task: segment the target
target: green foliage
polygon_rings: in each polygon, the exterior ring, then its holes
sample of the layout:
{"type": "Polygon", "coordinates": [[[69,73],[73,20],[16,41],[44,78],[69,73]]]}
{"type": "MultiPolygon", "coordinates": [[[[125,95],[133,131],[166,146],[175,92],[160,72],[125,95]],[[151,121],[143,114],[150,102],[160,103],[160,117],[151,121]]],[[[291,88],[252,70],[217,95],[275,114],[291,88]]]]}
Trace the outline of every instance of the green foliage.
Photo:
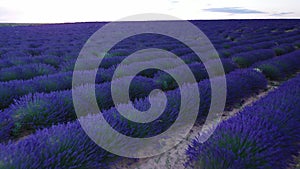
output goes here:
{"type": "Polygon", "coordinates": [[[162,74],[156,81],[157,84],[161,84],[160,85],[162,89],[163,90],[165,91],[174,89],[178,86],[177,85],[176,81],[172,78],[173,77],[167,74],[162,74]]]}
{"type": "Polygon", "coordinates": [[[229,57],[231,54],[229,51],[225,51],[223,54],[225,57],[229,57]]]}
{"type": "Polygon", "coordinates": [[[263,73],[265,76],[271,79],[276,80],[280,80],[281,78],[281,74],[279,69],[274,66],[268,64],[264,64],[260,66],[259,67],[259,68],[263,73]]]}
{"type": "Polygon", "coordinates": [[[234,57],[233,60],[235,63],[239,65],[239,67],[245,68],[246,67],[247,67],[251,65],[245,58],[239,57],[234,57]]]}
{"type": "Polygon", "coordinates": [[[16,113],[13,117],[14,121],[16,121],[14,124],[14,128],[12,131],[13,135],[17,136],[18,135],[24,131],[28,130],[32,130],[34,125],[40,121],[39,119],[43,117],[44,116],[40,113],[43,112],[45,112],[44,108],[45,109],[47,108],[41,100],[35,100],[34,102],[28,103],[29,104],[25,107],[18,109],[16,113]],[[38,117],[40,118],[35,118],[38,117]]]}
{"type": "Polygon", "coordinates": [[[295,43],[295,48],[300,48],[300,42],[296,42],[298,43],[295,43]]]}
{"type": "Polygon", "coordinates": [[[274,50],[277,56],[279,56],[285,53],[283,49],[279,48],[275,48],[274,50]]]}
{"type": "Polygon", "coordinates": [[[229,44],[225,44],[223,47],[226,49],[229,49],[231,46],[229,44]]]}
{"type": "Polygon", "coordinates": [[[15,79],[19,78],[18,77],[18,73],[15,71],[8,71],[1,74],[1,81],[7,81],[15,79]]]}

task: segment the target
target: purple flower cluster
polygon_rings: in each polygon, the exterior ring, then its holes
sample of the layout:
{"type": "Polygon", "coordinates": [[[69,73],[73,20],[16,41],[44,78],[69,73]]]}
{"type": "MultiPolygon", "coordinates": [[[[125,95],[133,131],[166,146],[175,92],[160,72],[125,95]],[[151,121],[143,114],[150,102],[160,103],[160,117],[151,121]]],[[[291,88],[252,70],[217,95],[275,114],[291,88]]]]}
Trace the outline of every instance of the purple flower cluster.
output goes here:
{"type": "Polygon", "coordinates": [[[277,89],[252,105],[245,108],[235,116],[221,123],[217,128],[211,138],[203,144],[199,142],[197,138],[194,139],[186,152],[189,159],[186,165],[195,168],[219,168],[217,169],[228,168],[287,168],[292,161],[294,155],[298,155],[300,137],[299,122],[300,118],[299,114],[300,108],[300,75],[286,82],[277,89]]]}
{"type": "Polygon", "coordinates": [[[298,50],[293,52],[280,56],[264,61],[259,62],[254,64],[252,67],[260,69],[267,77],[273,80],[281,80],[286,78],[290,75],[297,72],[300,68],[299,66],[300,64],[300,50],[298,50]]]}
{"type": "Polygon", "coordinates": [[[232,57],[232,60],[236,63],[241,67],[248,67],[257,62],[260,61],[264,60],[269,59],[276,56],[276,54],[274,50],[270,49],[258,49],[260,50],[256,50],[248,52],[241,53],[237,54],[232,57]]]}
{"type": "Polygon", "coordinates": [[[97,145],[85,134],[78,121],[72,123],[62,124],[38,131],[34,134],[27,137],[21,140],[16,143],[10,142],[6,144],[0,144],[0,168],[18,168],[22,169],[31,168],[108,168],[109,164],[117,159],[116,156],[104,150],[97,145]]]}
{"type": "MultiPolygon", "coordinates": [[[[240,105],[243,101],[243,100],[260,91],[266,89],[267,85],[267,81],[265,77],[259,72],[254,70],[248,69],[240,69],[242,70],[237,70],[230,73],[226,75],[227,90],[226,99],[226,105],[225,109],[228,110],[232,109],[232,108],[240,105]]],[[[202,102],[200,102],[200,107],[199,112],[201,112],[199,115],[199,120],[204,120],[202,119],[206,117],[209,110],[210,104],[206,104],[211,102],[210,101],[211,91],[210,84],[210,80],[205,80],[201,83],[199,83],[200,92],[200,96],[202,100],[202,102]],[[202,87],[205,86],[207,87],[202,87]]]]}

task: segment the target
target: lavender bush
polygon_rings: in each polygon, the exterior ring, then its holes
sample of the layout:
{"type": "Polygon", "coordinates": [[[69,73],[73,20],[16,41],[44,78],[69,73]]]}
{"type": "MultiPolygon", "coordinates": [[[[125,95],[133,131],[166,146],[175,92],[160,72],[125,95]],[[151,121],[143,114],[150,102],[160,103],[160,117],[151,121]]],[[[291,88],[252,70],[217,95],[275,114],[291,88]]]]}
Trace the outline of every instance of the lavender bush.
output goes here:
{"type": "Polygon", "coordinates": [[[298,76],[280,86],[280,87],[252,105],[247,107],[235,116],[223,122],[219,125],[210,139],[206,143],[202,144],[195,138],[187,150],[187,154],[189,161],[185,164],[194,168],[282,168],[287,168],[292,161],[294,155],[298,155],[300,135],[299,127],[300,127],[299,105],[300,97],[296,93],[300,93],[300,88],[298,84],[300,83],[300,76],[298,76]]]}
{"type": "Polygon", "coordinates": [[[267,77],[273,80],[281,80],[285,78],[287,78],[287,76],[292,74],[298,71],[299,69],[300,59],[299,54],[300,56],[300,51],[298,50],[293,52],[292,52],[275,58],[260,62],[257,63],[252,66],[253,67],[260,69],[267,77]]]}

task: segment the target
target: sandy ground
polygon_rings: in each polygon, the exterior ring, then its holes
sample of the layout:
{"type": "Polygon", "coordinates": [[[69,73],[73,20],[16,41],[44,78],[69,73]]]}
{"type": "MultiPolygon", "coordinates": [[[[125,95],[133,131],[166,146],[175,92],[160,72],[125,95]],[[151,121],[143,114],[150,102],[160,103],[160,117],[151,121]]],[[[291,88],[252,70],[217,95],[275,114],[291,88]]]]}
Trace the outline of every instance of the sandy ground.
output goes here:
{"type": "MultiPolygon", "coordinates": [[[[186,138],[180,143],[172,149],[160,155],[149,158],[139,159],[130,159],[126,158],[122,160],[118,163],[111,168],[115,169],[183,169],[185,168],[183,164],[185,163],[187,159],[186,160],[185,152],[191,142],[191,140],[195,138],[195,136],[197,136],[199,131],[201,130],[201,126],[199,126],[195,125],[190,132],[186,138]]],[[[259,94],[245,100],[242,106],[238,108],[236,108],[230,111],[225,111],[223,114],[223,120],[230,118],[246,106],[250,105],[257,100],[264,96],[278,85],[276,82],[270,84],[267,90],[260,93],[259,94]]]]}

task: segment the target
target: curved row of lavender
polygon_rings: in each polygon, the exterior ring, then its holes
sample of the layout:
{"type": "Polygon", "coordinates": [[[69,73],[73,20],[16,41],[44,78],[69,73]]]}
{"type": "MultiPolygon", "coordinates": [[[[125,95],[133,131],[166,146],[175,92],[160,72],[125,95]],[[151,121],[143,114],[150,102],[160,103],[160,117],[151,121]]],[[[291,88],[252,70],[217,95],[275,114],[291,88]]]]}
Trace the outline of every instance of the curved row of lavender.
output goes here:
{"type": "MultiPolygon", "coordinates": [[[[113,155],[100,148],[84,134],[77,121],[66,124],[53,126],[47,129],[39,130],[34,134],[27,137],[17,142],[9,142],[6,144],[0,144],[0,153],[1,165],[5,168],[29,168],[29,166],[33,168],[52,168],[69,167],[73,168],[79,166],[86,168],[90,167],[93,168],[105,165],[113,155]]],[[[6,132],[12,129],[15,124],[11,122],[18,124],[26,124],[21,128],[25,129],[30,126],[26,120],[32,122],[33,126],[40,127],[48,127],[59,120],[68,121],[76,119],[75,114],[70,102],[62,103],[58,101],[61,97],[50,97],[54,95],[49,95],[42,100],[35,100],[49,105],[38,104],[29,108],[27,104],[16,111],[24,114],[15,115],[15,119],[20,121],[10,121],[10,115],[2,112],[7,118],[2,120],[2,124],[8,123],[1,127],[7,130],[1,130],[1,135],[4,139],[6,132]],[[66,105],[61,107],[66,109],[61,109],[55,110],[58,103],[66,105]],[[47,108],[44,112],[40,112],[40,107],[47,108]],[[28,112],[34,112],[31,114],[28,112]]],[[[128,122],[121,118],[115,108],[113,108],[103,112],[106,119],[115,129],[122,133],[136,137],[144,137],[157,134],[165,130],[173,123],[177,116],[180,105],[180,99],[179,88],[166,93],[168,100],[167,107],[162,115],[150,125],[142,125],[128,122]]],[[[226,107],[229,108],[239,103],[245,98],[250,96],[254,93],[266,88],[267,81],[262,74],[254,70],[237,70],[227,75],[228,95],[226,107]]],[[[209,80],[204,80],[198,84],[201,97],[204,101],[200,103],[198,123],[200,123],[208,112],[210,104],[210,84],[209,80]]],[[[134,102],[135,106],[140,109],[144,109],[150,104],[148,99],[139,99],[134,102]]],[[[98,133],[105,138],[106,133],[98,133]]],[[[60,93],[66,98],[67,93],[60,93]]],[[[14,129],[21,129],[16,125],[14,129]]]]}
{"type": "Polygon", "coordinates": [[[287,168],[294,163],[294,156],[298,156],[300,147],[299,143],[300,139],[300,113],[300,74],[298,76],[286,82],[263,98],[253,104],[253,105],[246,107],[235,116],[223,122],[219,125],[211,138],[203,144],[198,142],[197,137],[193,140],[187,151],[187,155],[189,159],[186,166],[192,166],[192,168],[218,169],[237,168],[287,168]]]}
{"type": "MultiPolygon", "coordinates": [[[[105,23],[82,23],[78,24],[64,24],[4,27],[0,27],[0,149],[0,168],[102,168],[107,168],[110,162],[116,161],[115,156],[98,147],[85,134],[77,121],[72,102],[71,90],[72,86],[72,73],[76,59],[81,48],[90,35],[105,23]]],[[[299,60],[300,22],[296,20],[277,21],[273,20],[259,21],[240,21],[217,21],[217,25],[209,21],[191,21],[197,26],[208,36],[220,54],[227,78],[227,93],[226,110],[239,106],[245,98],[252,96],[265,89],[268,82],[262,73],[271,79],[285,80],[290,75],[299,71],[299,60]],[[285,22],[280,26],[276,26],[277,22],[285,22]],[[249,67],[252,69],[243,69],[249,67]]],[[[197,123],[201,124],[206,117],[210,103],[210,86],[207,73],[202,63],[189,48],[173,39],[158,35],[145,34],[145,35],[128,38],[106,53],[105,57],[98,70],[84,70],[80,70],[83,76],[94,71],[97,71],[96,90],[98,104],[103,111],[107,121],[117,130],[121,133],[135,137],[149,137],[165,131],[176,119],[180,102],[179,87],[172,77],[164,72],[152,69],[140,72],[131,85],[130,99],[134,102],[136,108],[144,110],[149,106],[149,100],[144,98],[154,89],[158,88],[166,91],[168,98],[168,105],[162,116],[149,125],[143,125],[132,123],[120,116],[114,107],[110,94],[110,81],[117,66],[128,54],[147,47],[154,47],[168,50],[179,56],[190,68],[197,80],[202,101],[200,106],[197,123]]],[[[132,64],[146,64],[147,60],[135,60],[132,64]]],[[[156,62],[169,62],[166,59],[158,56],[156,62]]],[[[169,67],[170,71],[178,71],[180,64],[175,67],[169,67]]],[[[209,62],[213,63],[216,56],[209,56],[209,62]]],[[[123,72],[121,79],[131,75],[123,72]]]]}
{"type": "Polygon", "coordinates": [[[264,61],[259,62],[254,64],[253,67],[256,68],[260,69],[266,76],[273,80],[281,80],[285,78],[290,74],[298,71],[300,68],[299,69],[300,61],[299,57],[300,55],[300,50],[298,50],[293,52],[292,52],[285,55],[264,61]]]}

